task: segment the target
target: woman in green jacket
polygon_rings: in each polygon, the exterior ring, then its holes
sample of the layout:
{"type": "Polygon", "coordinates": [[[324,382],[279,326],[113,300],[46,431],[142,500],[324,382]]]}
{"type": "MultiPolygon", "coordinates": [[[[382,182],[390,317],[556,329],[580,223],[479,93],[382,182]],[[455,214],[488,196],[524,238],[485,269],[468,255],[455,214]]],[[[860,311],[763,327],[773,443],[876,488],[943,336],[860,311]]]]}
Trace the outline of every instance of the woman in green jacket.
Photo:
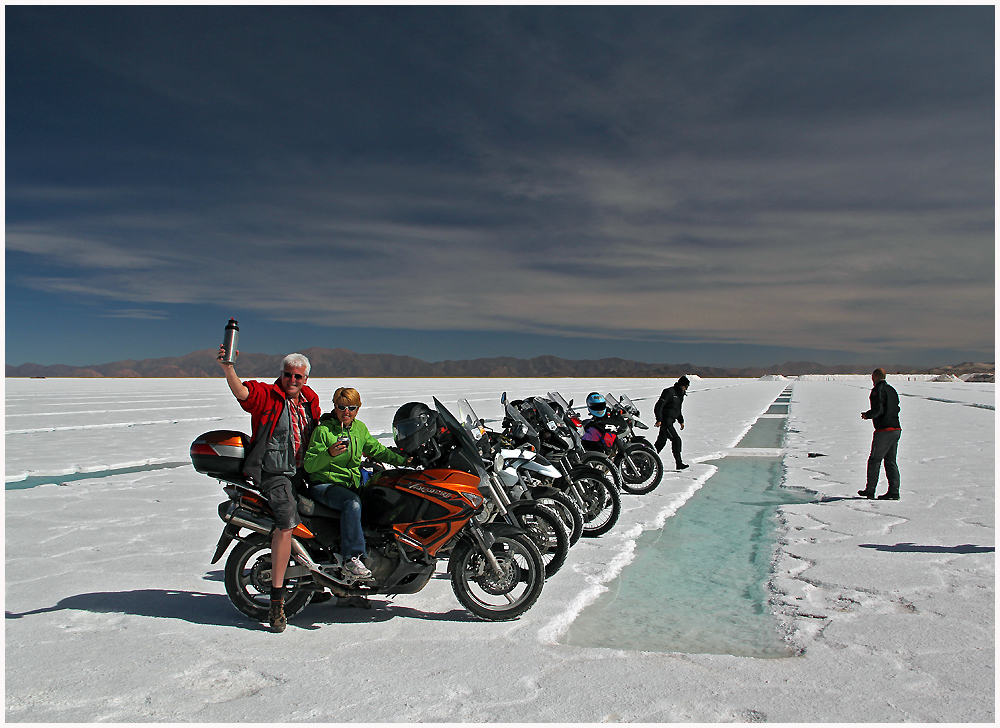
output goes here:
{"type": "Polygon", "coordinates": [[[402,466],[406,461],[405,457],[390,450],[373,438],[365,424],[356,418],[361,405],[361,398],[356,389],[340,387],[333,395],[334,410],[321,417],[319,424],[314,430],[303,463],[312,483],[308,492],[312,498],[341,513],[341,535],[342,551],[345,567],[351,574],[364,578],[370,577],[371,573],[362,562],[366,554],[361,521],[360,490],[362,486],[360,464],[364,455],[377,461],[402,466]]]}

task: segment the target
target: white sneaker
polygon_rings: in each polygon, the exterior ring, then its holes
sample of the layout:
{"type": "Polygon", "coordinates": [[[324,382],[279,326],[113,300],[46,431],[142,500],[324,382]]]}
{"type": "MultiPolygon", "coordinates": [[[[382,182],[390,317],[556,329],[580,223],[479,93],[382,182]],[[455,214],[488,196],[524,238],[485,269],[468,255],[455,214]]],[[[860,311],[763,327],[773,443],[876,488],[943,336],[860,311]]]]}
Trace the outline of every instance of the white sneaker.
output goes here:
{"type": "Polygon", "coordinates": [[[352,575],[364,578],[371,577],[372,573],[362,562],[359,557],[355,556],[348,560],[345,565],[345,569],[352,575]]]}

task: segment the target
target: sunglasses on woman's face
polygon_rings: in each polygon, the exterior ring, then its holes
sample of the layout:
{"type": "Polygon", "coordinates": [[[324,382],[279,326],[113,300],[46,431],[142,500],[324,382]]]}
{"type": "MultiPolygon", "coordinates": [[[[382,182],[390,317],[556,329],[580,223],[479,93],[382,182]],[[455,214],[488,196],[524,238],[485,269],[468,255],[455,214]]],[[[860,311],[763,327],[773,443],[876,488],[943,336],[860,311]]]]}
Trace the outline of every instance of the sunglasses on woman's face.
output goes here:
{"type": "Polygon", "coordinates": [[[353,412],[357,410],[359,406],[349,405],[335,404],[336,408],[341,411],[353,412]]]}
{"type": "Polygon", "coordinates": [[[302,381],[305,377],[305,375],[290,372],[286,371],[283,371],[282,374],[284,378],[293,378],[297,381],[302,381]]]}

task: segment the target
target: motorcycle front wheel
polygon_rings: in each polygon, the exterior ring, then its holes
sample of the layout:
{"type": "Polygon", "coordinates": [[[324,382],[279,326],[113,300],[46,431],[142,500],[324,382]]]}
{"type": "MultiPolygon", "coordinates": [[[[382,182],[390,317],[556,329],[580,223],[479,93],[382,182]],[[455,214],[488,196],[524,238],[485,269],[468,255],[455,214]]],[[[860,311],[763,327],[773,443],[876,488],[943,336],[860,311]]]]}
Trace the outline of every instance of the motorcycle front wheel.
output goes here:
{"type": "Polygon", "coordinates": [[[455,549],[449,559],[453,590],[460,603],[477,617],[492,621],[504,621],[517,618],[533,605],[540,595],[544,584],[544,567],[538,549],[527,535],[520,534],[496,535],[490,550],[501,568],[498,574],[485,555],[472,541],[462,541],[455,549]]]}
{"type": "Polygon", "coordinates": [[[601,472],[583,465],[570,471],[569,477],[582,494],[583,500],[583,537],[596,537],[607,533],[617,522],[621,509],[620,497],[616,489],[609,484],[601,472]]]}
{"type": "Polygon", "coordinates": [[[566,559],[570,545],[568,533],[559,515],[548,506],[536,501],[520,501],[509,506],[520,525],[531,538],[538,549],[544,565],[545,577],[549,578],[559,571],[566,559]]]}
{"type": "MultiPolygon", "coordinates": [[[[227,595],[238,610],[255,621],[266,621],[269,613],[271,553],[270,541],[263,537],[248,542],[238,542],[227,559],[224,572],[224,578],[227,595]]],[[[314,592],[300,587],[297,579],[289,580],[285,579],[286,591],[284,606],[286,618],[290,618],[302,611],[312,599],[314,592]]]]}
{"type": "Polygon", "coordinates": [[[663,465],[658,455],[651,449],[636,443],[628,446],[623,454],[622,473],[624,490],[628,493],[640,495],[648,493],[655,489],[662,480],[663,470],[663,465]],[[628,457],[635,467],[634,471],[624,459],[628,457]]]}
{"type": "Polygon", "coordinates": [[[569,543],[571,547],[576,544],[583,532],[583,518],[580,510],[575,501],[565,493],[560,492],[536,498],[538,502],[549,507],[559,515],[569,535],[569,543]]]}
{"type": "Polygon", "coordinates": [[[617,490],[621,491],[624,487],[622,476],[614,462],[608,457],[600,453],[590,452],[583,456],[583,465],[592,467],[602,472],[607,480],[612,483],[617,490]]]}

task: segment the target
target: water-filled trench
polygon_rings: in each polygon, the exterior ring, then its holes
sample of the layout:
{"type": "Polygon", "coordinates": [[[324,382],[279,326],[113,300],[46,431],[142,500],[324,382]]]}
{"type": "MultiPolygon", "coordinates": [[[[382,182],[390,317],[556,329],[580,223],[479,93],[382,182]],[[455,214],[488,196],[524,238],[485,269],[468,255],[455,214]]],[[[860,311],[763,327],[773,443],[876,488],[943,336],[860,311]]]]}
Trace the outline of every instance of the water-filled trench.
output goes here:
{"type": "MultiPolygon", "coordinates": [[[[660,530],[644,532],[637,540],[634,561],[607,585],[608,590],[581,612],[560,641],[568,645],[650,651],[723,654],[768,658],[789,657],[795,653],[780,636],[778,621],[768,608],[768,582],[775,542],[776,512],[779,505],[811,502],[815,497],[806,491],[782,487],[783,469],[781,457],[729,457],[712,462],[719,468],[660,530]]],[[[742,447],[773,448],[782,446],[785,419],[760,419],[738,445],[742,447]],[[767,422],[752,438],[753,428],[767,422]]]]}
{"type": "Polygon", "coordinates": [[[190,466],[190,462],[167,462],[155,464],[123,467],[97,471],[57,475],[30,476],[24,479],[5,483],[5,490],[15,490],[26,489],[48,484],[63,484],[74,481],[95,479],[124,474],[130,474],[190,466]]]}

